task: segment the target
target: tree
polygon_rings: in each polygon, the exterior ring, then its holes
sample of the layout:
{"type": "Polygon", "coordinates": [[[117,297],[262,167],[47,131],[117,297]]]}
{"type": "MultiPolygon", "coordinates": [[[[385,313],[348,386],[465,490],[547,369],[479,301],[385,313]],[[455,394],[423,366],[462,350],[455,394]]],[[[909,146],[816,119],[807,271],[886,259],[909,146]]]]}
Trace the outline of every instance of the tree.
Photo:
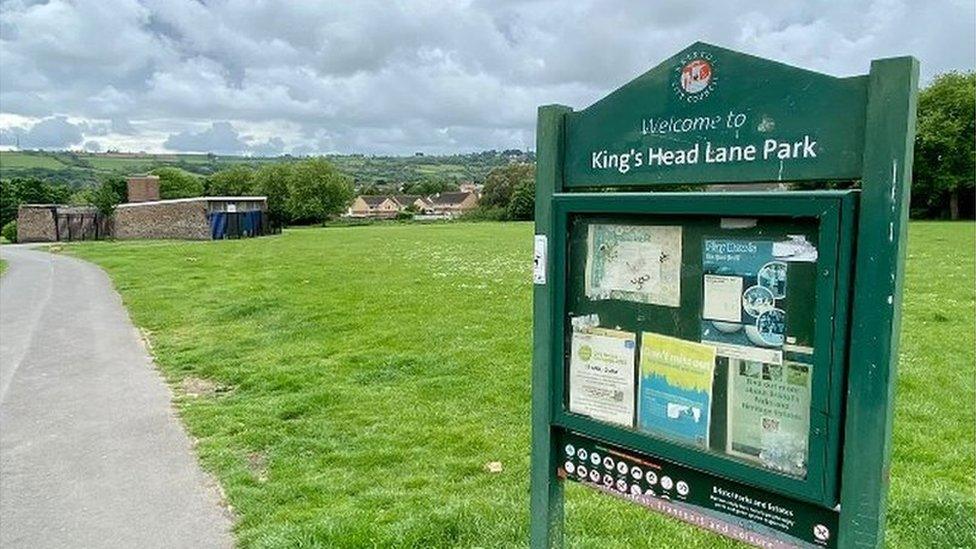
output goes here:
{"type": "Polygon", "coordinates": [[[290,221],[287,209],[289,193],[288,180],[291,174],[292,164],[284,163],[263,164],[252,176],[252,189],[255,194],[265,196],[267,200],[268,215],[272,222],[278,226],[283,226],[290,221]]]}
{"type": "Polygon", "coordinates": [[[0,226],[4,226],[11,221],[17,219],[17,212],[19,204],[19,198],[14,180],[6,179],[8,180],[0,180],[0,226]]]}
{"type": "Polygon", "coordinates": [[[962,210],[966,210],[967,215],[973,215],[974,174],[976,154],[976,72],[949,72],[936,77],[931,85],[922,91],[919,95],[912,196],[912,208],[915,215],[927,217],[948,217],[958,219],[962,210]]]}
{"type": "Polygon", "coordinates": [[[202,196],[204,193],[204,187],[201,179],[178,168],[170,167],[161,167],[153,170],[152,173],[160,178],[160,199],[166,199],[185,198],[202,196]]]}
{"type": "Polygon", "coordinates": [[[522,182],[514,191],[506,210],[507,218],[513,220],[534,220],[535,185],[534,181],[522,182]]]}
{"type": "Polygon", "coordinates": [[[354,195],[351,179],[343,175],[329,162],[323,158],[315,158],[296,163],[292,166],[288,182],[287,210],[291,221],[297,223],[322,222],[344,210],[354,195]]]}
{"type": "Polygon", "coordinates": [[[18,207],[22,204],[64,204],[69,202],[72,192],[70,188],[62,183],[53,183],[34,177],[21,178],[16,177],[11,179],[0,180],[0,225],[4,225],[17,218],[18,207]]]}
{"type": "Polygon", "coordinates": [[[104,180],[89,192],[87,198],[87,202],[94,207],[102,215],[106,217],[111,217],[121,200],[121,198],[115,189],[111,180],[104,180]]]}
{"type": "Polygon", "coordinates": [[[410,195],[422,195],[426,196],[438,193],[457,191],[459,188],[456,182],[444,180],[433,180],[429,179],[427,180],[405,184],[403,188],[403,193],[410,195]]]}
{"type": "Polygon", "coordinates": [[[502,167],[494,168],[487,176],[480,201],[481,206],[492,208],[508,208],[515,190],[522,185],[530,184],[534,186],[534,165],[521,163],[514,163],[502,167]]]}
{"type": "Polygon", "coordinates": [[[214,173],[208,180],[208,194],[216,196],[244,196],[253,193],[253,184],[254,172],[249,166],[239,164],[214,173]]]}

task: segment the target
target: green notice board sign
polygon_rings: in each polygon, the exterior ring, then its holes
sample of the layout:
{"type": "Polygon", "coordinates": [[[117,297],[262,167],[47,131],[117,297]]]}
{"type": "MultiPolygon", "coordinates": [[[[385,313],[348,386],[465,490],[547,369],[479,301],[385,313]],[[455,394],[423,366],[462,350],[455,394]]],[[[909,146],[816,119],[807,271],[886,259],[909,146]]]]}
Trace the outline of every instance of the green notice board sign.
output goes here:
{"type": "Polygon", "coordinates": [[[891,426],[918,67],[912,57],[873,61],[869,75],[835,78],[698,42],[584,110],[547,105],[539,110],[535,256],[532,489],[532,547],[562,545],[563,483],[576,482],[702,528],[761,547],[878,547],[883,541],[891,426]],[[780,182],[779,190],[801,181],[814,188],[818,182],[852,182],[849,190],[738,192],[665,192],[660,186],[780,182]]]}

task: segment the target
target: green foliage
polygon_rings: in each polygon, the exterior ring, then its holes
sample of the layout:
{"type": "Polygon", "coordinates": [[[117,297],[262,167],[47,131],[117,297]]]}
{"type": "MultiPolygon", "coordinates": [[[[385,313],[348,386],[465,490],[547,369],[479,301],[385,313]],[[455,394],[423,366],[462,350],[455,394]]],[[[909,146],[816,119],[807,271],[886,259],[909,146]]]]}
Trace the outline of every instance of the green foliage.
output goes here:
{"type": "Polygon", "coordinates": [[[17,220],[11,220],[3,225],[0,231],[0,235],[8,241],[8,242],[15,243],[17,242],[17,220]]]}
{"type": "Polygon", "coordinates": [[[535,194],[535,184],[533,175],[533,180],[521,183],[514,191],[511,200],[506,209],[508,219],[515,220],[530,220],[534,219],[535,194]]]}
{"type": "Polygon", "coordinates": [[[102,182],[88,193],[87,203],[95,207],[98,212],[104,216],[109,217],[113,214],[121,199],[120,195],[116,192],[116,187],[110,179],[102,182]]]}
{"type": "Polygon", "coordinates": [[[403,188],[403,194],[416,195],[421,195],[426,196],[444,192],[459,191],[459,187],[454,181],[429,179],[417,182],[405,184],[403,188]]]}
{"type": "Polygon", "coordinates": [[[920,217],[944,217],[959,218],[961,213],[968,217],[973,217],[974,174],[976,157],[976,72],[951,72],[937,76],[932,84],[919,94],[912,196],[912,213],[920,217]]]}
{"type": "Polygon", "coordinates": [[[498,207],[507,208],[517,187],[530,182],[534,182],[534,165],[528,164],[511,164],[506,166],[493,169],[486,178],[480,203],[488,207],[498,207]]]}
{"type": "Polygon", "coordinates": [[[178,168],[170,167],[155,168],[151,173],[160,178],[160,199],[168,199],[185,198],[202,196],[204,193],[204,188],[202,179],[178,168]]]}
{"type": "MultiPolygon", "coordinates": [[[[174,400],[204,466],[216,476],[239,518],[234,531],[240,547],[525,547],[528,534],[532,288],[526,258],[532,255],[532,226],[526,223],[454,223],[432,225],[381,223],[367,227],[288,230],[279,237],[216,242],[159,242],[77,243],[65,249],[106,267],[136,323],[151,334],[156,363],[178,394],[174,400]],[[191,398],[178,393],[183,379],[209,380],[231,391],[191,398]],[[495,475],[483,471],[488,461],[501,461],[505,470],[495,475]]],[[[911,223],[910,231],[888,513],[887,548],[970,547],[976,534],[973,473],[976,468],[976,347],[973,330],[975,232],[973,223],[911,223]]],[[[567,544],[574,547],[660,547],[675,539],[683,549],[739,546],[634,504],[567,483],[567,544]]]]}
{"type": "Polygon", "coordinates": [[[292,223],[320,223],[343,211],[354,196],[354,190],[350,179],[338,172],[332,164],[323,158],[312,158],[292,165],[287,179],[288,195],[286,202],[286,209],[292,223]]]}
{"type": "Polygon", "coordinates": [[[219,171],[210,176],[207,180],[207,194],[214,196],[245,196],[253,193],[253,186],[254,170],[247,166],[242,164],[232,166],[219,171]]]}
{"type": "Polygon", "coordinates": [[[479,209],[505,211],[504,218],[510,220],[532,220],[534,215],[535,177],[535,164],[517,163],[494,169],[487,177],[479,204],[479,209]]]}
{"type": "Polygon", "coordinates": [[[0,180],[0,225],[4,225],[10,221],[16,219],[18,206],[22,204],[63,204],[68,203],[73,192],[67,185],[57,182],[51,182],[32,177],[30,178],[17,178],[0,180]]]}
{"type": "Polygon", "coordinates": [[[287,208],[289,196],[288,178],[291,172],[291,164],[265,164],[254,173],[251,181],[254,194],[267,197],[268,215],[272,223],[278,226],[285,226],[290,220],[287,208]]]}

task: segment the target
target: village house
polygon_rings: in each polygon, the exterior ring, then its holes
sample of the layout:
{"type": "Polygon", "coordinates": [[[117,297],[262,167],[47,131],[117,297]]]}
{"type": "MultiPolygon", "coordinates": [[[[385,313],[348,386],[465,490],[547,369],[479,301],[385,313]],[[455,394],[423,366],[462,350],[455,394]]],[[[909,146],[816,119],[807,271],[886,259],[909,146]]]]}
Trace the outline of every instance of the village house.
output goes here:
{"type": "Polygon", "coordinates": [[[356,218],[393,218],[402,208],[400,204],[391,197],[379,195],[360,195],[355,198],[347,210],[346,216],[356,218]]]}
{"type": "Polygon", "coordinates": [[[484,186],[483,184],[479,184],[472,181],[462,181],[459,186],[459,190],[463,192],[471,192],[476,194],[480,197],[484,186]]]}
{"type": "Polygon", "coordinates": [[[355,198],[345,214],[345,217],[389,219],[395,217],[401,212],[408,212],[431,217],[455,217],[476,207],[478,202],[478,193],[459,191],[440,193],[426,197],[419,195],[407,195],[403,194],[390,196],[378,195],[360,195],[355,198]]]}
{"type": "Polygon", "coordinates": [[[431,209],[431,204],[426,197],[419,195],[402,195],[394,195],[392,198],[400,205],[401,211],[410,209],[416,213],[428,213],[431,209]]]}
{"type": "Polygon", "coordinates": [[[459,191],[457,192],[449,192],[439,193],[428,197],[431,204],[431,213],[435,215],[447,217],[455,217],[473,209],[478,205],[478,195],[473,192],[467,192],[459,191]]]}

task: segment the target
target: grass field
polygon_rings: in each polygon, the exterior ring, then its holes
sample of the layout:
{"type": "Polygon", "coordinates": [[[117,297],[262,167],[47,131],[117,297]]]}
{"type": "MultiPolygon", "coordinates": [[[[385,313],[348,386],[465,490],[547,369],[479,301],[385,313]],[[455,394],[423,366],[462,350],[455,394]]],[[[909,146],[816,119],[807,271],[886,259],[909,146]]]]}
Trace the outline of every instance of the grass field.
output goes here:
{"type": "MultiPolygon", "coordinates": [[[[477,224],[401,225],[285,231],[280,237],[218,242],[90,243],[66,247],[67,251],[96,262],[109,271],[137,325],[147,331],[160,367],[176,391],[178,409],[194,438],[203,465],[218,477],[239,519],[236,532],[242,547],[524,547],[528,534],[529,394],[531,339],[530,224],[477,224]],[[490,475],[483,465],[501,460],[504,471],[490,475]]],[[[974,542],[974,441],[976,425],[974,373],[974,225],[914,222],[911,227],[888,537],[890,547],[972,547],[974,542]]],[[[573,547],[733,547],[729,542],[574,485],[567,489],[567,542],[573,547]]]]}

